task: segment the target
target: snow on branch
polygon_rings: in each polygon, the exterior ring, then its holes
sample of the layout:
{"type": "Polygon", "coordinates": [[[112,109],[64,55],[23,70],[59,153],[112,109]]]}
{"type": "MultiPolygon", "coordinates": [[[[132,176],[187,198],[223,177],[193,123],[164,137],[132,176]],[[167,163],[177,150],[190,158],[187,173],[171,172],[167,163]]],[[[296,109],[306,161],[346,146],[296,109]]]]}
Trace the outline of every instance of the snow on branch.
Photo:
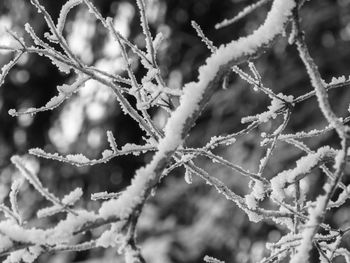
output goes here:
{"type": "MultiPolygon", "coordinates": [[[[349,133],[349,129],[345,127],[333,111],[331,107],[329,102],[328,97],[326,86],[322,78],[317,66],[314,61],[310,54],[303,35],[300,28],[298,17],[294,18],[294,28],[296,31],[296,42],[297,48],[299,52],[300,57],[304,64],[310,79],[311,84],[314,88],[319,104],[321,110],[323,114],[332,127],[335,128],[341,138],[345,138],[350,137],[349,133]]],[[[343,77],[340,81],[336,80],[335,83],[337,84],[346,80],[343,77]]]]}
{"type": "Polygon", "coordinates": [[[39,108],[30,108],[23,111],[16,111],[15,109],[11,109],[9,110],[9,114],[14,117],[17,116],[29,114],[32,115],[36,114],[40,112],[52,110],[58,107],[66,100],[71,97],[72,94],[76,93],[79,89],[83,87],[86,81],[90,79],[90,77],[84,76],[79,76],[76,81],[72,84],[70,85],[64,84],[62,85],[57,87],[59,94],[51,98],[46,104],[46,105],[39,108]]]}
{"type": "Polygon", "coordinates": [[[261,123],[263,123],[276,118],[278,114],[287,110],[288,106],[289,105],[285,103],[292,103],[293,99],[293,96],[288,96],[281,94],[279,94],[271,100],[271,104],[272,105],[268,106],[268,111],[262,113],[254,116],[249,116],[242,118],[241,122],[244,123],[258,121],[261,123]]]}
{"type": "Polygon", "coordinates": [[[3,85],[5,78],[9,72],[17,63],[23,54],[23,53],[24,52],[20,51],[15,55],[14,59],[9,62],[1,68],[0,81],[0,88],[3,85]]]}
{"type": "Polygon", "coordinates": [[[82,3],[82,0],[69,0],[62,6],[57,23],[57,31],[61,36],[65,25],[66,19],[67,16],[69,11],[74,7],[82,3]]]}
{"type": "Polygon", "coordinates": [[[207,254],[204,258],[204,261],[208,263],[225,263],[225,262],[209,256],[207,254]]]}
{"type": "Polygon", "coordinates": [[[215,25],[216,30],[217,29],[220,29],[224,27],[228,26],[236,22],[245,17],[254,11],[261,6],[272,0],[260,0],[255,3],[246,7],[240,12],[237,15],[230,19],[226,19],[219,23],[215,25]]]}
{"type": "MultiPolygon", "coordinates": [[[[128,143],[121,147],[111,131],[107,131],[108,148],[102,152],[100,158],[90,159],[82,153],[62,155],[58,153],[49,153],[39,148],[30,149],[29,153],[38,157],[68,163],[79,167],[106,163],[119,156],[131,154],[137,155],[154,151],[151,161],[137,171],[129,186],[117,193],[103,191],[91,194],[91,198],[97,206],[96,213],[83,208],[77,208],[84,196],[81,188],[76,188],[61,198],[50,192],[41,182],[22,157],[15,155],[10,159],[23,176],[50,204],[36,212],[38,218],[49,217],[61,212],[66,217],[51,228],[30,226],[23,218],[18,204],[23,179],[15,180],[12,184],[7,203],[0,204],[0,211],[5,217],[0,222],[0,256],[10,254],[4,262],[33,262],[42,253],[54,251],[78,251],[101,247],[119,247],[119,251],[124,253],[126,262],[145,262],[135,240],[136,223],[145,203],[160,181],[177,167],[184,167],[186,182],[192,183],[194,175],[199,177],[247,214],[250,221],[254,222],[269,219],[289,230],[280,240],[268,246],[272,254],[260,262],[273,262],[290,256],[291,262],[307,262],[309,252],[313,245],[317,248],[322,259],[331,261],[334,257],[342,256],[349,262],[349,251],[339,247],[341,239],[349,230],[337,230],[323,223],[325,212],[343,205],[350,197],[350,188],[341,181],[345,165],[348,160],[349,129],[346,125],[350,118],[339,119],[330,108],[327,93],[329,89],[348,86],[350,80],[344,76],[332,79],[329,83],[323,81],[305,43],[298,21],[298,0],[274,0],[264,23],[250,35],[216,48],[197,23],[191,22],[198,35],[212,53],[198,71],[197,79],[184,85],[182,90],[168,87],[157,61],[157,50],[163,38],[162,33],[153,38],[149,28],[144,0],[136,0],[147,50],[142,50],[121,34],[111,18],[105,19],[89,0],[68,0],[62,7],[56,25],[47,11],[37,0],[31,0],[33,4],[43,16],[50,31],[46,36],[51,42],[47,43],[38,37],[31,26],[27,24],[25,29],[34,42],[35,47],[28,47],[24,41],[12,34],[21,46],[14,48],[4,46],[0,49],[14,51],[14,58],[1,69],[0,86],[4,81],[6,76],[24,53],[33,53],[46,56],[60,71],[67,73],[74,72],[77,77],[72,84],[64,84],[57,87],[58,93],[45,106],[18,111],[12,108],[9,112],[12,116],[37,113],[56,108],[81,89],[88,80],[92,79],[105,86],[109,87],[117,99],[123,112],[134,120],[144,132],[144,145],[128,143]],[[265,112],[243,118],[244,128],[234,133],[213,136],[203,147],[188,148],[184,142],[198,118],[215,92],[227,84],[227,76],[234,71],[256,91],[261,91],[269,98],[270,104],[265,112]],[[114,39],[125,65],[126,77],[104,71],[95,65],[87,66],[82,64],[67,44],[63,32],[70,9],[84,2],[91,12],[114,39]],[[291,20],[297,49],[309,75],[310,81],[315,90],[295,98],[290,95],[278,94],[272,89],[265,87],[263,77],[251,61],[272,45],[277,37],[284,34],[291,20]],[[263,134],[260,146],[267,147],[255,173],[216,153],[220,147],[235,147],[239,139],[268,122],[275,123],[276,116],[283,116],[283,120],[273,130],[263,134]],[[287,128],[295,105],[314,96],[318,98],[319,105],[329,124],[323,129],[291,134],[282,134],[287,128]],[[226,167],[244,176],[249,183],[250,193],[237,194],[223,181],[196,164],[197,157],[205,157],[221,167],[226,167]],[[277,144],[286,142],[306,155],[297,160],[294,168],[281,170],[275,176],[267,175],[267,165],[277,150],[277,144]],[[315,168],[321,168],[327,180],[323,188],[324,193],[309,201],[302,184],[315,168]],[[321,135],[333,129],[337,131],[341,140],[341,149],[324,146],[313,150],[300,140],[321,135]],[[147,110],[151,107],[165,108],[170,114],[163,130],[157,126],[147,110]],[[135,73],[130,61],[129,48],[147,71],[141,78],[135,73]],[[77,235],[103,226],[103,231],[96,231],[89,240],[78,242],[77,235]],[[237,66],[245,62],[251,72],[247,73],[237,66]],[[172,102],[171,97],[180,98],[177,109],[172,102]],[[338,188],[342,191],[336,198],[331,199],[338,188]],[[127,96],[132,96],[137,103],[131,104],[127,96]],[[275,204],[262,206],[263,201],[275,204]],[[324,231],[318,234],[319,227],[324,231]]],[[[270,0],[261,0],[246,8],[232,19],[224,21],[216,26],[221,27],[239,20],[270,0]]],[[[203,261],[213,263],[225,262],[207,255],[203,261]]]]}
{"type": "Polygon", "coordinates": [[[328,146],[324,146],[326,147],[319,148],[317,152],[308,155],[303,157],[296,162],[296,166],[294,169],[286,170],[280,173],[274,177],[271,181],[272,192],[272,196],[278,200],[283,200],[285,197],[284,189],[288,186],[300,180],[308,173],[314,168],[320,166],[320,164],[334,159],[336,155],[336,151],[328,146]]]}
{"type": "Polygon", "coordinates": [[[21,157],[14,155],[11,159],[11,160],[22,174],[35,189],[44,197],[55,205],[61,207],[61,209],[66,210],[74,214],[76,213],[71,210],[72,209],[67,208],[67,204],[65,204],[58,198],[55,195],[48,191],[48,189],[44,188],[42,184],[36,174],[35,174],[26,167],[26,165],[21,157]]]}
{"type": "Polygon", "coordinates": [[[279,35],[284,31],[285,27],[292,15],[292,11],[296,3],[292,0],[285,1],[275,0],[264,24],[251,35],[232,42],[219,48],[216,53],[206,60],[206,64],[199,69],[199,74],[198,81],[189,83],[184,86],[184,93],[180,99],[180,105],[173,113],[169,119],[164,130],[165,136],[159,141],[158,150],[149,164],[143,168],[138,170],[131,184],[117,200],[111,200],[103,205],[99,211],[107,216],[111,213],[115,213],[122,217],[130,215],[138,205],[142,204],[148,196],[152,188],[157,182],[169,159],[176,149],[182,143],[193,123],[199,115],[202,109],[222,79],[224,71],[250,57],[256,55],[279,35]]]}
{"type": "Polygon", "coordinates": [[[218,49],[214,46],[213,42],[206,37],[203,32],[199,25],[194,21],[191,22],[192,27],[196,30],[197,34],[202,40],[206,45],[211,52],[213,53],[218,49]]]}
{"type": "Polygon", "coordinates": [[[107,149],[102,152],[102,157],[99,159],[90,159],[84,155],[80,153],[81,154],[70,154],[66,156],[62,156],[57,153],[48,153],[43,150],[39,148],[34,148],[29,150],[29,153],[38,157],[42,157],[42,158],[55,160],[68,163],[79,167],[82,166],[93,165],[101,163],[105,163],[118,156],[127,155],[131,154],[136,155],[150,151],[154,151],[156,150],[155,146],[150,144],[142,145],[130,144],[126,144],[119,150],[116,148],[112,148],[112,150],[107,149]]]}

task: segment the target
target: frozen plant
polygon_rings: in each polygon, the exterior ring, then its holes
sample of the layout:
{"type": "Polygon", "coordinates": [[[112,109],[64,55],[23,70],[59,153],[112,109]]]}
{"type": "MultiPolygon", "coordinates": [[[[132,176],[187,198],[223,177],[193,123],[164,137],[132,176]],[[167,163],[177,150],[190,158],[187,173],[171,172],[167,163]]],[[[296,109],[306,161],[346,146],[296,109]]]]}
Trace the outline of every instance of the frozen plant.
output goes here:
{"type": "MultiPolygon", "coordinates": [[[[33,227],[22,216],[17,203],[22,181],[15,180],[11,188],[9,205],[1,203],[0,208],[5,217],[0,223],[0,256],[6,256],[5,262],[34,262],[41,254],[56,251],[78,251],[92,249],[96,247],[115,247],[124,254],[126,262],[146,262],[136,241],[136,226],[145,203],[160,182],[174,169],[181,166],[185,169],[185,181],[191,185],[194,176],[199,177],[247,214],[252,224],[265,219],[286,227],[286,234],[275,243],[266,244],[272,253],[260,262],[279,262],[286,258],[292,262],[308,262],[310,250],[315,245],[323,262],[332,262],[333,258],[342,256],[349,263],[350,252],[339,244],[350,229],[334,229],[322,222],[327,212],[343,205],[350,196],[350,187],[341,182],[349,153],[348,149],[350,133],[347,123],[350,117],[342,119],[335,114],[330,105],[327,90],[349,85],[350,79],[343,77],[334,79],[329,84],[323,80],[305,42],[299,19],[299,12],[305,1],[291,0],[274,0],[265,21],[250,35],[217,47],[209,40],[196,22],[192,23],[198,35],[212,53],[198,70],[198,78],[179,89],[168,88],[157,60],[157,53],[163,35],[152,36],[147,18],[144,0],[136,0],[146,44],[144,51],[118,31],[112,18],[103,16],[90,0],[68,0],[62,7],[57,24],[39,0],[31,0],[31,3],[44,18],[49,30],[43,39],[38,37],[30,23],[24,26],[35,45],[29,45],[13,31],[7,32],[14,40],[12,45],[1,45],[0,50],[13,53],[13,59],[1,68],[0,85],[4,82],[6,76],[24,54],[35,54],[46,57],[63,73],[75,73],[75,82],[57,86],[57,94],[42,107],[22,110],[10,109],[9,114],[13,117],[52,110],[69,100],[91,80],[109,88],[114,94],[124,113],[132,118],[146,134],[144,145],[127,144],[118,146],[112,131],[105,131],[110,147],[104,151],[99,159],[89,159],[83,153],[63,155],[47,152],[39,148],[30,149],[29,154],[78,166],[102,164],[123,155],[155,152],[149,164],[137,170],[129,186],[120,193],[99,192],[92,195],[91,199],[99,202],[99,209],[91,212],[77,203],[83,194],[82,189],[76,188],[61,199],[45,187],[25,159],[17,155],[10,159],[26,180],[51,204],[35,213],[41,218],[64,212],[66,216],[53,227],[33,227]],[[265,94],[271,103],[267,110],[254,116],[247,116],[241,119],[246,128],[231,134],[217,134],[201,147],[189,148],[184,143],[196,121],[214,93],[226,84],[228,74],[235,72],[256,91],[265,94]],[[120,49],[127,78],[84,62],[73,50],[63,34],[67,16],[72,8],[84,4],[108,33],[114,45],[120,49]],[[252,60],[274,44],[275,40],[289,33],[289,44],[297,49],[314,90],[297,97],[279,93],[265,86],[258,70],[252,60]],[[266,147],[266,153],[257,166],[257,171],[252,172],[214,153],[213,149],[234,145],[237,140],[267,122],[277,122],[282,119],[281,123],[268,134],[262,134],[261,147],[266,147]],[[328,123],[324,129],[292,134],[284,133],[296,105],[315,96],[317,97],[319,107],[328,123]],[[251,192],[242,197],[231,190],[225,183],[196,164],[197,157],[203,157],[235,171],[249,179],[251,192]],[[265,168],[275,153],[277,143],[289,143],[305,154],[298,160],[294,167],[281,171],[275,175],[268,175],[265,168]],[[300,185],[316,168],[320,168],[327,178],[323,188],[325,192],[312,200],[300,185]],[[302,140],[306,138],[315,137],[335,129],[341,141],[339,148],[325,146],[312,150],[302,140]],[[156,125],[150,114],[150,108],[164,108],[170,115],[163,130],[156,125]],[[139,58],[146,72],[141,81],[136,77],[130,59],[130,51],[139,58]],[[93,233],[90,240],[78,243],[76,236],[105,225],[104,231],[93,233]],[[179,106],[175,106],[171,98],[179,98],[179,106]],[[268,209],[262,205],[263,201],[272,202],[268,209]],[[136,100],[135,106],[129,102],[130,95],[136,100]],[[240,65],[248,65],[249,72],[244,71],[240,65]],[[341,191],[337,199],[333,198],[335,191],[341,191]]],[[[223,27],[240,19],[269,1],[261,0],[241,11],[236,17],[218,24],[218,28],[223,27]]],[[[224,262],[209,255],[202,259],[206,262],[224,262]]]]}

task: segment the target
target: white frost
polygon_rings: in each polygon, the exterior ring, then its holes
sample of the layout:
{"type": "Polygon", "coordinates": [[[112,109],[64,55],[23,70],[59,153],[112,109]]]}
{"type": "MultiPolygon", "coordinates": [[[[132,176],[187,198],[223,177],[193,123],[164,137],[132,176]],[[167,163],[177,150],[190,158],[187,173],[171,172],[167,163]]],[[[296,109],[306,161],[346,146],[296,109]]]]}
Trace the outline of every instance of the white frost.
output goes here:
{"type": "MultiPolygon", "coordinates": [[[[172,114],[168,121],[164,130],[165,136],[159,142],[158,151],[154,156],[152,161],[145,167],[138,170],[131,184],[117,200],[111,200],[103,203],[99,211],[102,216],[106,218],[112,215],[118,215],[123,218],[128,217],[136,205],[143,201],[143,197],[145,193],[145,188],[157,175],[155,172],[160,161],[170,152],[174,151],[183,142],[183,130],[189,117],[193,115],[198,108],[198,104],[201,100],[203,95],[209,84],[216,76],[219,71],[221,66],[241,57],[255,54],[258,49],[267,44],[284,31],[285,25],[292,14],[292,10],[296,4],[294,0],[275,0],[264,24],[257,29],[254,33],[246,37],[243,37],[226,45],[221,46],[216,53],[206,60],[206,64],[199,69],[199,74],[198,81],[189,83],[184,88],[184,92],[180,100],[180,105],[172,114]]],[[[261,219],[254,215],[250,216],[256,220],[261,219]]]]}
{"type": "Polygon", "coordinates": [[[242,123],[246,123],[258,120],[260,123],[264,123],[270,120],[271,119],[275,119],[277,116],[277,112],[282,109],[285,105],[284,101],[286,101],[292,104],[293,98],[294,100],[293,96],[287,96],[280,93],[277,98],[274,97],[271,101],[271,105],[268,106],[268,111],[262,113],[254,116],[249,116],[242,118],[242,123]]]}
{"type": "Polygon", "coordinates": [[[324,158],[327,156],[334,157],[335,155],[335,150],[334,150],[328,146],[326,146],[318,149],[317,153],[312,153],[299,159],[296,163],[296,167],[293,169],[286,170],[280,173],[274,177],[271,181],[271,185],[272,191],[271,196],[276,199],[282,201],[285,197],[285,188],[288,183],[294,183],[298,176],[300,176],[310,172],[313,167],[324,158]]]}
{"type": "Polygon", "coordinates": [[[53,65],[55,65],[59,70],[60,71],[64,73],[69,74],[70,72],[71,67],[68,65],[52,57],[48,57],[51,59],[53,65]]]}
{"type": "Polygon", "coordinates": [[[75,203],[76,201],[80,199],[83,194],[83,192],[81,188],[79,187],[71,191],[67,196],[66,194],[62,200],[63,203],[67,205],[71,205],[75,203]]]}
{"type": "MultiPolygon", "coordinates": [[[[346,77],[343,75],[344,76],[336,77],[332,77],[332,78],[331,82],[327,84],[328,86],[333,85],[335,85],[343,83],[347,81],[346,77]]],[[[347,80],[350,80],[350,76],[349,79],[347,80]]]]}
{"type": "Polygon", "coordinates": [[[85,163],[89,163],[90,161],[87,157],[82,154],[78,154],[72,155],[71,154],[66,156],[67,160],[77,163],[83,164],[85,163]]]}
{"type": "Polygon", "coordinates": [[[309,255],[309,251],[311,250],[313,244],[312,240],[320,222],[320,218],[321,218],[324,212],[324,208],[326,197],[327,199],[326,195],[322,196],[319,196],[316,201],[316,206],[309,209],[309,219],[307,223],[305,224],[304,229],[302,233],[302,239],[297,249],[297,253],[292,257],[290,263],[293,263],[308,262],[309,255]]]}
{"type": "Polygon", "coordinates": [[[4,251],[13,245],[12,241],[6,236],[0,234],[0,252],[3,251],[4,251]]]}
{"type": "Polygon", "coordinates": [[[255,210],[256,209],[258,205],[257,201],[254,196],[255,195],[249,194],[247,195],[245,195],[245,197],[246,205],[247,205],[249,209],[255,210]]]}
{"type": "Polygon", "coordinates": [[[60,35],[62,34],[65,24],[68,13],[72,8],[82,3],[82,0],[68,0],[62,7],[60,12],[57,24],[57,30],[60,35]]]}
{"type": "Polygon", "coordinates": [[[208,263],[225,263],[225,262],[209,256],[207,254],[204,258],[204,261],[208,263]]]}
{"type": "Polygon", "coordinates": [[[123,237],[120,233],[120,226],[118,223],[114,223],[109,230],[104,231],[101,236],[97,239],[96,244],[96,245],[104,248],[113,247],[120,245],[123,243],[123,237]]]}

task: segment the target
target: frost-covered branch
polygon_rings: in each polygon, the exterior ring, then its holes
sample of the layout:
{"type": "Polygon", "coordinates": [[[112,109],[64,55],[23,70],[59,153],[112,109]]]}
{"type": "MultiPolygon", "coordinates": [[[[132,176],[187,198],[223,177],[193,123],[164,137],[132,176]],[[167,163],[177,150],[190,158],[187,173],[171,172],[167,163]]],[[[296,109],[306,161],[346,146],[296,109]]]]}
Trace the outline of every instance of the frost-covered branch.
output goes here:
{"type": "Polygon", "coordinates": [[[215,25],[215,28],[218,29],[228,26],[238,21],[251,13],[257,9],[271,0],[260,0],[255,3],[246,7],[240,12],[237,15],[230,19],[226,19],[219,23],[215,25]]]}
{"type": "MultiPolygon", "coordinates": [[[[220,194],[247,214],[251,222],[269,220],[285,227],[286,233],[276,243],[268,245],[272,254],[260,262],[273,262],[290,256],[291,262],[307,262],[309,250],[315,245],[323,259],[330,262],[335,256],[342,256],[348,260],[350,253],[339,245],[347,230],[334,229],[323,222],[326,212],[343,205],[350,197],[350,187],[341,181],[349,156],[348,148],[349,142],[348,117],[341,119],[336,116],[329,103],[327,90],[349,86],[350,80],[343,77],[333,79],[329,84],[324,82],[309,51],[299,24],[298,9],[301,3],[295,0],[274,0],[264,23],[250,35],[217,47],[208,38],[197,23],[191,22],[198,35],[211,51],[210,55],[199,69],[197,79],[184,85],[181,90],[168,87],[157,62],[157,50],[163,38],[161,33],[153,38],[150,30],[144,0],[136,0],[146,45],[144,51],[120,33],[112,18],[105,18],[89,0],[68,0],[62,7],[56,24],[39,0],[31,0],[32,3],[43,16],[49,29],[45,41],[37,35],[31,25],[26,24],[25,29],[35,46],[29,46],[14,33],[10,33],[17,42],[17,47],[0,45],[2,51],[13,52],[13,59],[2,68],[0,86],[12,68],[16,66],[23,54],[36,54],[47,57],[56,68],[65,74],[74,73],[74,83],[57,86],[58,94],[41,107],[9,111],[10,115],[17,117],[54,109],[85,88],[85,84],[92,80],[111,89],[123,112],[136,122],[144,134],[142,145],[128,143],[121,147],[117,143],[118,139],[111,131],[107,131],[108,148],[102,152],[100,158],[90,159],[84,153],[70,154],[51,153],[39,148],[30,149],[29,153],[37,157],[68,163],[77,166],[102,164],[124,155],[154,154],[150,162],[137,170],[129,186],[117,193],[104,191],[92,194],[90,199],[98,204],[95,212],[77,205],[84,193],[81,188],[73,189],[61,199],[47,189],[23,158],[16,155],[11,159],[21,174],[50,205],[35,212],[38,219],[61,213],[66,217],[51,227],[32,227],[22,216],[19,204],[22,180],[14,180],[7,203],[0,204],[0,210],[4,217],[0,222],[0,256],[8,255],[6,262],[13,262],[13,258],[32,263],[41,253],[59,251],[78,251],[96,248],[118,247],[125,256],[127,262],[146,262],[136,241],[137,222],[146,202],[160,182],[176,168],[184,169],[185,181],[190,184],[195,176],[200,178],[220,194]],[[186,140],[196,122],[215,92],[227,86],[227,77],[233,71],[256,91],[261,91],[270,103],[264,112],[242,118],[243,129],[227,134],[217,134],[204,143],[202,147],[188,147],[186,140]],[[114,40],[115,46],[124,62],[123,73],[108,72],[95,65],[84,65],[65,40],[65,25],[71,10],[80,5],[86,7],[114,40]],[[314,90],[297,97],[276,92],[273,86],[266,88],[264,79],[253,62],[261,53],[270,48],[278,37],[288,31],[287,25],[293,20],[292,36],[304,64],[314,90]],[[257,130],[268,123],[273,127],[267,132],[261,133],[261,147],[267,147],[255,173],[220,153],[221,148],[229,149],[236,147],[236,141],[249,134],[257,135],[257,130]],[[304,102],[313,96],[317,97],[320,108],[329,125],[322,129],[290,134],[284,133],[288,128],[296,104],[304,102]],[[244,176],[250,190],[240,195],[215,174],[209,172],[198,163],[201,156],[244,176]],[[284,143],[302,152],[292,169],[285,168],[272,174],[267,167],[280,150],[277,145],[284,143]],[[302,186],[312,172],[318,168],[322,170],[327,180],[322,193],[312,201],[302,186]],[[307,138],[315,138],[333,129],[337,130],[341,141],[341,148],[324,146],[313,149],[301,140],[307,138]],[[163,129],[156,125],[150,114],[151,109],[166,109],[169,116],[163,129]],[[130,63],[135,56],[146,71],[140,79],[130,63]],[[240,68],[241,63],[249,66],[249,74],[240,68]],[[332,197],[338,188],[341,192],[335,201],[332,197]],[[171,97],[179,98],[179,104],[176,108],[171,97]],[[82,235],[88,231],[92,233],[88,237],[82,235]],[[319,227],[324,232],[318,233],[319,227]],[[129,95],[135,103],[130,102],[129,95]],[[102,231],[94,231],[101,227],[102,231]]],[[[261,0],[246,8],[235,17],[216,26],[228,25],[244,17],[269,1],[261,0]]],[[[205,262],[224,262],[207,255],[205,262]]]]}
{"type": "Polygon", "coordinates": [[[305,41],[304,34],[300,28],[300,23],[298,15],[298,11],[295,11],[295,16],[293,25],[296,32],[296,36],[295,41],[301,58],[305,66],[310,78],[311,83],[315,90],[315,94],[317,97],[319,104],[321,110],[324,115],[329,123],[335,128],[338,133],[340,137],[344,138],[348,137],[348,132],[346,128],[335,114],[331,108],[328,98],[327,90],[320,74],[318,68],[310,54],[307,46],[305,41]]]}

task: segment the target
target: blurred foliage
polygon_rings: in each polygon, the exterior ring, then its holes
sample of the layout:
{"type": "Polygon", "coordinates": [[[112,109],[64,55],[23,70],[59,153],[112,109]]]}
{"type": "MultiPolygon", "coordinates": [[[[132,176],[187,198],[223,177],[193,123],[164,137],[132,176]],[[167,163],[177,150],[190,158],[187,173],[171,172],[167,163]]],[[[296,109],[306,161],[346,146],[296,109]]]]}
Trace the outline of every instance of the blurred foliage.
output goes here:
{"type": "MultiPolygon", "coordinates": [[[[207,254],[229,262],[254,262],[265,255],[265,241],[276,241],[284,230],[271,222],[254,224],[238,209],[196,178],[191,186],[183,181],[183,169],[178,169],[164,180],[157,193],[146,206],[139,222],[139,240],[146,258],[152,263],[183,262],[202,262],[203,256],[207,254]]],[[[191,20],[198,22],[208,37],[218,46],[251,32],[264,20],[269,4],[260,8],[246,18],[221,30],[215,30],[214,25],[224,19],[231,17],[253,1],[233,0],[148,0],[149,16],[153,35],[161,31],[166,38],[158,54],[158,59],[163,75],[169,86],[178,87],[196,78],[198,68],[210,54],[191,26],[191,20]]],[[[49,133],[60,125],[56,120],[68,105],[53,111],[39,114],[32,117],[11,118],[6,112],[10,109],[44,105],[56,92],[56,86],[69,81],[72,76],[62,74],[46,59],[32,55],[24,57],[19,65],[12,70],[0,92],[0,184],[8,187],[0,187],[0,200],[6,195],[15,171],[9,161],[12,154],[26,154],[31,147],[40,147],[52,152],[58,151],[49,133]]],[[[350,2],[346,0],[307,1],[301,12],[307,41],[325,80],[330,81],[333,76],[349,75],[350,55],[350,2]]],[[[135,170],[149,160],[150,155],[121,157],[105,164],[92,167],[78,168],[66,164],[43,160],[36,161],[43,183],[61,197],[75,186],[80,186],[84,189],[85,206],[95,209],[96,203],[89,201],[91,193],[101,191],[119,191],[129,184],[135,170]]],[[[243,127],[239,120],[244,116],[261,112],[266,108],[268,101],[264,95],[255,92],[233,72],[229,79],[228,89],[217,91],[195,126],[187,141],[187,145],[204,145],[211,136],[236,131],[243,127]]],[[[107,112],[97,119],[89,118],[89,109],[84,108],[81,128],[76,139],[65,148],[63,153],[76,153],[81,152],[95,159],[107,145],[104,132],[109,129],[116,133],[118,143],[122,145],[128,142],[140,143],[143,135],[133,121],[122,113],[116,101],[106,100],[107,112]]],[[[285,37],[277,41],[273,48],[257,59],[256,64],[265,84],[276,92],[297,96],[311,90],[306,73],[294,47],[288,45],[285,37]]],[[[268,123],[220,153],[226,157],[254,172],[264,151],[260,146],[260,133],[271,130],[272,123],[268,123]]],[[[1,0],[0,5],[0,17],[11,17],[13,30],[23,33],[23,24],[30,21],[38,34],[42,35],[46,30],[42,17],[24,0],[1,0]]],[[[319,110],[315,97],[296,107],[286,133],[323,127],[326,123],[319,110]]],[[[48,255],[41,258],[41,262],[115,262],[116,250],[95,250],[88,252],[48,255]]],[[[248,191],[246,179],[230,170],[224,169],[203,159],[199,159],[198,164],[227,183],[237,193],[244,194],[248,191]]],[[[277,154],[268,165],[266,173],[272,176],[282,169],[293,166],[293,162],[302,154],[287,145],[279,143],[277,154]]],[[[45,206],[44,201],[27,186],[21,193],[21,205],[26,212],[25,217],[29,219],[35,216],[36,208],[45,206]]],[[[343,88],[329,92],[332,105],[339,116],[345,116],[350,100],[350,89],[343,88]]],[[[101,47],[107,36],[99,24],[91,37],[92,61],[98,61],[103,55],[101,47]]],[[[123,1],[99,0],[94,3],[105,16],[114,16],[118,11],[118,7],[126,2],[135,7],[133,0],[123,1]]],[[[138,16],[135,11],[130,22],[130,40],[141,47],[144,43],[138,16]]],[[[331,215],[329,223],[335,226],[349,225],[350,212],[348,204],[331,215]]],[[[331,132],[319,138],[307,141],[311,148],[325,144],[337,144],[335,133],[331,132]]],[[[55,20],[64,0],[42,1],[55,20]]],[[[308,183],[318,192],[324,180],[316,176],[308,183]]],[[[69,18],[71,23],[81,15],[81,9],[74,9],[69,18]]],[[[8,55],[0,54],[0,65],[11,59],[8,55]]],[[[140,65],[136,65],[137,75],[140,79],[144,71],[140,65]]],[[[349,247],[350,241],[348,236],[343,245],[349,247]]],[[[160,114],[153,112],[155,119],[160,114]]],[[[36,224],[51,223],[41,221],[36,224]]]]}

